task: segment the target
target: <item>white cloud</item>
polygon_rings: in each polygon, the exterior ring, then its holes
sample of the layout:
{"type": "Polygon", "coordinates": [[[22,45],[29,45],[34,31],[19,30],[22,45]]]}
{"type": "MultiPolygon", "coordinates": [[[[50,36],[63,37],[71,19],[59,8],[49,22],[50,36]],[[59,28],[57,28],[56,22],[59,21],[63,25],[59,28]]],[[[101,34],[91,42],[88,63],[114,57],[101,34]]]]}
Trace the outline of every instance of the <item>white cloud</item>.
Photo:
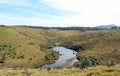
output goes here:
{"type": "Polygon", "coordinates": [[[113,24],[111,23],[115,24],[113,23],[118,24],[120,24],[119,22],[120,18],[120,1],[118,0],[44,0],[44,4],[45,3],[50,6],[57,9],[65,10],[77,13],[79,13],[79,14],[72,16],[67,17],[63,17],[63,19],[64,23],[68,23],[79,24],[89,26],[91,26],[103,24],[113,24]],[[117,17],[116,15],[117,12],[117,17]]]}
{"type": "MultiPolygon", "coordinates": [[[[48,14],[46,13],[44,14],[36,10],[36,11],[32,9],[26,10],[28,9],[21,8],[20,10],[18,7],[18,10],[27,11],[29,11],[27,12],[34,15],[30,17],[26,17],[22,16],[22,17],[18,15],[12,15],[0,14],[0,19],[1,17],[0,23],[5,24],[19,24],[36,25],[46,25],[47,27],[47,24],[52,26],[56,26],[56,23],[59,27],[59,25],[63,25],[72,26],[72,25],[79,26],[95,26],[103,24],[115,24],[120,25],[120,21],[119,23],[120,17],[120,0],[36,0],[42,2],[50,7],[54,8],[58,10],[62,10],[70,12],[73,12],[77,14],[75,14],[64,16],[55,16],[52,14],[48,14]],[[49,19],[49,18],[53,18],[51,19],[49,19]],[[47,20],[47,16],[48,18],[47,20]]],[[[31,7],[39,9],[40,8],[38,7],[43,5],[38,5],[42,3],[37,3],[35,6],[35,3],[31,3],[30,1],[26,0],[0,0],[0,4],[3,4],[13,6],[28,6],[29,8],[31,7]]],[[[53,10],[52,10],[48,12],[55,11],[53,10]]],[[[46,8],[45,10],[47,10],[46,8]]],[[[16,8],[17,10],[17,7],[16,8]]]]}
{"type": "Polygon", "coordinates": [[[93,12],[99,12],[104,11],[104,13],[108,11],[112,11],[110,10],[116,11],[120,11],[119,9],[120,5],[119,6],[120,2],[119,0],[43,0],[44,2],[45,3],[52,7],[59,9],[71,11],[78,12],[83,12],[84,13],[91,12],[95,13],[93,12]]]}

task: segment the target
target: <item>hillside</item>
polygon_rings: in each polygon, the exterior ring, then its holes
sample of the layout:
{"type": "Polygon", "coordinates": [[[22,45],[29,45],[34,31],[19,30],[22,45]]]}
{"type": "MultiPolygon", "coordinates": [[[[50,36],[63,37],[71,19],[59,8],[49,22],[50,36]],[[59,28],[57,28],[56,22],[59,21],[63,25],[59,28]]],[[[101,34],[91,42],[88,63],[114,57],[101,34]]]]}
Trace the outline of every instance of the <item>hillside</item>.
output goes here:
{"type": "Polygon", "coordinates": [[[102,62],[103,64],[107,64],[108,63],[112,60],[115,60],[116,63],[120,63],[120,57],[119,59],[120,53],[120,30],[101,30],[97,31],[88,31],[81,33],[77,35],[78,34],[69,37],[67,38],[66,38],[65,42],[63,42],[60,44],[68,48],[73,49],[79,52],[77,54],[78,59],[80,59],[82,57],[88,57],[86,58],[92,57],[96,58],[102,62]]]}
{"type": "MultiPolygon", "coordinates": [[[[119,64],[120,62],[120,57],[119,59],[120,53],[120,30],[112,30],[114,29],[108,30],[87,30],[83,32],[82,32],[78,30],[66,30],[48,29],[50,30],[39,29],[24,27],[6,26],[0,26],[0,60],[1,66],[16,67],[14,66],[25,67],[39,67],[45,64],[53,63],[55,61],[53,60],[51,61],[52,57],[55,57],[53,56],[47,57],[49,58],[48,59],[51,57],[51,60],[46,60],[45,56],[49,56],[48,54],[51,54],[52,50],[53,49],[46,49],[54,45],[59,45],[63,46],[67,48],[73,49],[76,51],[78,51],[77,56],[78,60],[79,59],[82,57],[87,57],[85,58],[93,57],[101,61],[102,64],[106,64],[110,62],[111,60],[115,60],[115,62],[119,64]]],[[[59,57],[55,55],[57,54],[53,54],[56,58],[53,59],[59,59],[57,58],[59,57]]]]}
{"type": "Polygon", "coordinates": [[[0,61],[2,64],[0,65],[4,65],[10,67],[17,66],[22,67],[26,66],[24,67],[38,67],[46,63],[48,61],[46,61],[44,56],[52,51],[53,50],[49,49],[46,48],[54,44],[53,43],[53,42],[48,39],[52,39],[54,36],[54,32],[52,31],[47,31],[40,29],[39,30],[27,28],[19,27],[10,27],[6,26],[4,27],[0,27],[0,55],[1,53],[0,57],[0,61]]]}
{"type": "Polygon", "coordinates": [[[110,29],[114,28],[115,29],[119,29],[119,26],[114,24],[110,24],[112,25],[102,25],[95,27],[97,28],[106,29],[110,29]]]}
{"type": "Polygon", "coordinates": [[[0,26],[0,60],[1,66],[14,67],[33,67],[37,68],[45,64],[47,64],[54,63],[58,58],[58,54],[54,54],[57,52],[53,52],[52,49],[47,49],[50,47],[54,45],[59,45],[61,41],[64,41],[65,37],[67,37],[73,34],[79,33],[80,32],[72,31],[64,31],[49,29],[51,30],[36,29],[25,27],[6,26],[0,26]],[[47,60],[46,58],[47,56],[47,60]],[[54,56],[51,56],[52,55],[54,56]]]}

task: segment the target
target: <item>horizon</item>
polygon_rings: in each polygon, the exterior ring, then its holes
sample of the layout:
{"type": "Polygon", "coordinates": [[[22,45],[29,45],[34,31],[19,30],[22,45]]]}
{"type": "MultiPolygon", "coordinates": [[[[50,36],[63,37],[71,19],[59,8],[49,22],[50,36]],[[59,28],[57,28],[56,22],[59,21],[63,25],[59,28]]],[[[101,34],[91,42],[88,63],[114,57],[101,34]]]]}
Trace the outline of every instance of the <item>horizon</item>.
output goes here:
{"type": "Polygon", "coordinates": [[[88,0],[67,0],[62,1],[60,0],[30,0],[32,1],[26,0],[0,0],[0,9],[2,9],[0,12],[0,19],[1,17],[0,24],[3,25],[28,25],[46,27],[93,27],[101,25],[109,25],[114,24],[120,26],[119,19],[120,21],[120,1],[116,0],[98,0],[100,1],[92,0],[88,1],[88,0]]]}
{"type": "Polygon", "coordinates": [[[66,28],[73,27],[77,27],[90,28],[103,27],[111,27],[109,26],[114,27],[115,26],[116,27],[120,27],[120,25],[111,24],[107,25],[103,25],[93,26],[42,26],[38,25],[40,26],[35,25],[37,26],[33,25],[22,25],[24,24],[16,25],[8,25],[0,24],[0,26],[14,26],[27,27],[41,27],[45,28],[43,27],[48,28],[66,28]]]}

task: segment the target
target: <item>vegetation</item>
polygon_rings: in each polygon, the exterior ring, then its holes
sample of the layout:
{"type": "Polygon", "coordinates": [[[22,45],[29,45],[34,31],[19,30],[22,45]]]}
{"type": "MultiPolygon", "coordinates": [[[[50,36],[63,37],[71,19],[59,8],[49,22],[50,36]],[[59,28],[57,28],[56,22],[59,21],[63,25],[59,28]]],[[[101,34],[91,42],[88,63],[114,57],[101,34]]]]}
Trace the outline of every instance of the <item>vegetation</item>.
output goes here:
{"type": "Polygon", "coordinates": [[[95,30],[101,30],[103,28],[90,27],[46,27],[34,26],[22,26],[20,27],[25,27],[38,29],[43,29],[48,30],[52,29],[65,30],[77,30],[82,31],[95,30]]]}
{"type": "Polygon", "coordinates": [[[0,36],[3,35],[7,33],[7,30],[3,28],[0,28],[0,36]]]}
{"type": "Polygon", "coordinates": [[[57,52],[53,52],[53,51],[50,53],[46,54],[45,58],[48,65],[49,64],[56,62],[55,61],[59,59],[59,53],[57,52]]]}
{"type": "Polygon", "coordinates": [[[92,66],[96,66],[101,65],[101,62],[93,57],[85,58],[87,57],[78,57],[78,60],[80,60],[73,65],[76,67],[82,69],[92,66]]]}
{"type": "Polygon", "coordinates": [[[53,50],[48,47],[51,47],[55,45],[60,45],[74,50],[78,52],[77,55],[77,59],[79,59],[79,62],[75,63],[75,66],[79,68],[87,68],[93,66],[100,65],[104,65],[111,66],[115,64],[119,64],[120,62],[120,57],[119,59],[120,53],[120,30],[113,29],[103,30],[105,29],[93,30],[89,30],[89,28],[81,28],[77,29],[77,28],[58,29],[50,28],[46,30],[42,29],[35,29],[26,27],[0,26],[0,63],[2,66],[6,66],[11,68],[16,67],[22,67],[37,68],[45,64],[49,64],[54,63],[54,61],[58,59],[59,57],[58,53],[51,51],[53,50]],[[83,29],[84,29],[82,32],[80,31],[83,29]]]}
{"type": "Polygon", "coordinates": [[[13,44],[0,44],[0,51],[14,51],[17,47],[17,45],[13,44]]]}
{"type": "Polygon", "coordinates": [[[47,49],[47,47],[49,47],[53,45],[54,43],[53,41],[49,41],[54,38],[54,35],[56,38],[56,33],[55,36],[53,31],[47,31],[40,29],[35,29],[19,27],[5,26],[0,26],[0,62],[3,66],[12,67],[39,67],[47,63],[45,58],[46,54],[50,53],[52,51],[51,49],[47,49]]]}
{"type": "Polygon", "coordinates": [[[70,48],[74,50],[78,51],[77,56],[78,59],[82,58],[80,57],[84,57],[88,58],[93,57],[98,60],[101,61],[102,64],[106,64],[110,62],[112,60],[113,60],[118,64],[120,63],[119,59],[120,45],[119,47],[120,43],[120,30],[100,30],[98,31],[88,31],[74,35],[74,34],[70,36],[67,37],[65,41],[61,42],[61,45],[66,46],[64,47],[70,48]]]}
{"type": "Polygon", "coordinates": [[[12,68],[4,69],[0,70],[0,76],[119,76],[120,74],[120,65],[116,65],[118,66],[109,67],[103,66],[92,67],[85,69],[79,70],[81,69],[73,68],[68,68],[56,69],[52,69],[48,71],[47,69],[41,69],[43,70],[35,69],[24,69],[26,68],[22,69],[17,68],[19,69],[10,69],[12,68]]]}

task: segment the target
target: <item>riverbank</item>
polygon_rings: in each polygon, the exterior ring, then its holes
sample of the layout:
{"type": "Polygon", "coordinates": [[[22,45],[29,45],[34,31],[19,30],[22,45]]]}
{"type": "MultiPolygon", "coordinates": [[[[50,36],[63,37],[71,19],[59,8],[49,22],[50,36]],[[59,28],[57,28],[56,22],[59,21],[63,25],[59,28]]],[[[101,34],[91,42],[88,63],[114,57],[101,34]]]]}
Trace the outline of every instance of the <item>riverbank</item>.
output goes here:
{"type": "Polygon", "coordinates": [[[65,47],[59,46],[57,46],[53,47],[54,52],[58,52],[60,56],[59,55],[59,59],[58,58],[57,55],[53,55],[51,54],[49,55],[48,56],[47,60],[48,58],[48,62],[49,60],[52,61],[54,60],[51,58],[50,59],[51,55],[53,56],[53,57],[58,59],[58,60],[54,61],[56,62],[52,64],[47,64],[41,67],[42,68],[52,68],[63,67],[67,67],[72,65],[76,62],[78,61],[76,57],[76,53],[78,53],[73,51],[73,50],[65,48],[65,47]]]}
{"type": "Polygon", "coordinates": [[[7,75],[12,76],[119,76],[120,74],[120,65],[117,65],[112,67],[100,66],[94,67],[90,67],[86,69],[82,69],[82,70],[75,68],[69,68],[55,69],[50,69],[52,70],[46,69],[41,69],[43,70],[35,69],[14,69],[14,70],[10,68],[5,69],[1,70],[0,71],[0,76],[9,76],[7,75]]]}

